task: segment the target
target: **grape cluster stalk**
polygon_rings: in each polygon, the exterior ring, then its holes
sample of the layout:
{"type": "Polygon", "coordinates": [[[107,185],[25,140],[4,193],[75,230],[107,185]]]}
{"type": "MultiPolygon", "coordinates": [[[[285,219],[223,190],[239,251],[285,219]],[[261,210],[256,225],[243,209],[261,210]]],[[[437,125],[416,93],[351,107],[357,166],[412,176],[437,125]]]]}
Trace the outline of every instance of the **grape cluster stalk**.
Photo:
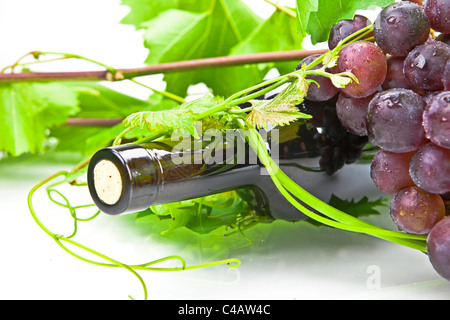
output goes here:
{"type": "MultiPolygon", "coordinates": [[[[324,143],[322,165],[326,167],[328,163],[345,163],[346,157],[343,146],[358,143],[359,152],[366,142],[377,149],[371,164],[371,178],[379,190],[391,196],[390,215],[400,231],[412,234],[427,235],[427,253],[432,265],[439,275],[450,281],[450,43],[450,0],[425,0],[416,2],[404,1],[396,2],[382,9],[373,23],[366,17],[356,14],[353,19],[341,20],[331,29],[328,44],[330,50],[336,47],[340,41],[357,31],[372,25],[374,31],[364,38],[345,45],[341,50],[335,67],[327,71],[333,73],[351,71],[359,81],[350,83],[343,88],[334,88],[327,77],[315,76],[304,101],[312,100],[315,104],[321,101],[334,102],[334,118],[347,133],[335,132],[334,137],[341,135],[340,144],[334,149],[330,149],[330,143],[324,143]]],[[[331,140],[330,136],[322,136],[321,140],[331,140]]],[[[312,56],[304,59],[304,63],[316,57],[312,56]]],[[[351,156],[349,162],[356,161],[351,156]]]]}

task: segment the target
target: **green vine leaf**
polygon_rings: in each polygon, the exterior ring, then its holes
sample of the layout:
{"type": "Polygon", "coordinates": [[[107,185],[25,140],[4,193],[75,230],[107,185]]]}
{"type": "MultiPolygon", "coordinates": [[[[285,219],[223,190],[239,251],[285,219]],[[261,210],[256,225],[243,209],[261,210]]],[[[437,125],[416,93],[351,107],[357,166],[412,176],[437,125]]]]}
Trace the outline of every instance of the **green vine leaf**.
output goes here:
{"type": "Polygon", "coordinates": [[[136,29],[140,29],[144,28],[143,23],[154,18],[165,10],[174,9],[184,10],[194,12],[202,12],[206,10],[210,7],[210,0],[122,0],[121,4],[130,8],[129,13],[122,19],[121,23],[133,25],[136,29]]]}
{"type": "MultiPolygon", "coordinates": [[[[354,217],[361,218],[359,217],[368,216],[378,215],[382,212],[379,211],[382,210],[389,206],[389,198],[380,198],[372,200],[365,196],[357,200],[353,199],[349,200],[340,198],[334,194],[332,194],[328,203],[330,205],[337,209],[342,211],[354,217]]],[[[316,221],[308,218],[307,221],[312,224],[318,226],[324,226],[316,221]]]]}
{"type": "MultiPolygon", "coordinates": [[[[371,1],[361,0],[348,0],[344,1],[340,0],[317,0],[313,1],[311,0],[307,1],[297,0],[297,6],[298,4],[297,13],[303,2],[318,2],[318,6],[313,10],[310,9],[307,22],[306,32],[311,35],[312,44],[316,44],[328,40],[329,33],[332,26],[342,19],[352,19],[356,11],[370,9],[377,7],[384,7],[395,1],[393,0],[375,0],[371,1]]],[[[307,12],[302,14],[308,14],[307,12]]]]}
{"type": "Polygon", "coordinates": [[[308,89],[308,83],[303,79],[296,79],[285,89],[277,95],[274,99],[268,100],[252,100],[248,101],[252,104],[252,110],[246,117],[245,122],[258,128],[267,128],[269,124],[282,126],[300,119],[308,119],[312,116],[300,112],[296,106],[302,102],[308,89]]]}
{"type": "Polygon", "coordinates": [[[354,81],[359,84],[359,81],[354,74],[349,71],[345,72],[344,72],[337,74],[333,74],[329,77],[333,85],[338,88],[343,88],[348,84],[354,81]]]}
{"type": "Polygon", "coordinates": [[[307,26],[312,12],[316,12],[318,9],[319,4],[319,0],[298,0],[296,1],[297,5],[296,9],[297,17],[297,28],[300,35],[305,36],[307,33],[307,26]]]}
{"type": "Polygon", "coordinates": [[[338,52],[334,50],[331,50],[326,53],[325,54],[322,63],[324,69],[330,69],[336,66],[339,58],[339,56],[338,52]]]}
{"type": "Polygon", "coordinates": [[[42,84],[38,83],[14,83],[10,84],[0,85],[0,124],[2,128],[0,135],[0,149],[13,156],[18,156],[25,153],[37,153],[44,150],[44,144],[47,137],[46,130],[54,126],[65,122],[69,116],[79,111],[77,96],[75,91],[61,84],[55,83],[42,84]]]}
{"type": "MultiPolygon", "coordinates": [[[[264,20],[241,1],[231,0],[222,0],[220,1],[209,1],[209,7],[204,12],[193,12],[179,9],[175,6],[161,13],[143,24],[145,28],[144,39],[144,46],[149,49],[149,55],[146,61],[147,64],[152,64],[230,55],[232,48],[246,39],[264,20]]],[[[166,90],[180,96],[185,96],[190,85],[202,83],[211,88],[215,95],[228,96],[241,89],[248,87],[261,80],[268,70],[262,70],[256,65],[247,65],[245,69],[246,76],[242,78],[243,66],[231,66],[204,70],[186,71],[181,73],[175,72],[165,75],[164,79],[167,84],[166,90]]]]}
{"type": "Polygon", "coordinates": [[[195,115],[200,114],[200,113],[209,109],[223,101],[222,98],[207,95],[203,97],[177,106],[169,110],[149,111],[135,112],[124,119],[123,123],[125,127],[142,129],[146,128],[150,131],[158,131],[162,130],[171,132],[184,129],[188,131],[194,138],[199,138],[202,130],[201,123],[196,122],[195,115]]]}
{"type": "MultiPolygon", "coordinates": [[[[384,208],[388,207],[389,200],[386,198],[380,198],[372,200],[365,196],[358,200],[350,200],[342,199],[333,194],[332,194],[328,203],[335,208],[340,210],[354,217],[358,218],[366,216],[380,215],[380,211],[384,208]]],[[[309,219],[305,220],[314,225],[318,226],[322,226],[324,225],[312,219],[308,218],[309,219]]]]}
{"type": "MultiPolygon", "coordinates": [[[[295,50],[301,48],[304,35],[299,34],[297,31],[296,19],[294,19],[284,11],[275,10],[271,16],[254,30],[246,39],[235,46],[231,51],[230,55],[251,54],[259,52],[271,52],[289,50],[295,50]],[[283,33],[279,31],[283,29],[283,33]]],[[[279,70],[280,74],[285,74],[291,72],[298,65],[298,61],[281,61],[283,62],[267,63],[263,64],[269,68],[273,65],[279,70]]],[[[289,8],[285,8],[285,10],[292,10],[289,8]]],[[[259,68],[263,68],[261,64],[259,68]]]]}

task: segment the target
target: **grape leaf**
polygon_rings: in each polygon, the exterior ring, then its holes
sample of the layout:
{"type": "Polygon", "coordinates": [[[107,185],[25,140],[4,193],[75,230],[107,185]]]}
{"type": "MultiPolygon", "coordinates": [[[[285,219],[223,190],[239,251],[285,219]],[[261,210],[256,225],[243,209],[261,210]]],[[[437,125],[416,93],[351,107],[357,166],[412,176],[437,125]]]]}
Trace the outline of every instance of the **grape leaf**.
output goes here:
{"type": "MultiPolygon", "coordinates": [[[[208,10],[201,13],[197,13],[175,9],[166,10],[144,24],[146,31],[144,35],[144,44],[149,50],[149,55],[145,63],[151,64],[229,55],[231,49],[249,36],[254,29],[261,23],[262,19],[243,3],[235,0],[212,1],[208,10]]],[[[202,83],[211,88],[215,95],[227,96],[261,81],[267,70],[260,70],[255,64],[246,66],[235,66],[212,68],[205,70],[174,72],[166,74],[164,79],[167,83],[166,90],[184,97],[189,86],[198,83],[202,83]],[[242,71],[246,76],[242,78],[242,71]]]]}
{"type": "MultiPolygon", "coordinates": [[[[269,52],[301,49],[304,36],[297,32],[296,20],[284,12],[279,10],[275,10],[272,15],[257,28],[243,41],[239,43],[231,50],[230,55],[251,54],[261,52],[269,52]]],[[[285,74],[294,70],[298,63],[298,61],[288,61],[286,62],[266,63],[260,65],[260,68],[265,67],[267,71],[274,66],[279,70],[280,74],[285,74]]]]}
{"type": "Polygon", "coordinates": [[[180,129],[186,129],[194,138],[199,138],[199,131],[201,132],[201,126],[199,127],[195,120],[195,115],[207,110],[220,102],[220,98],[207,95],[203,97],[189,102],[184,103],[169,110],[151,111],[143,111],[134,113],[128,116],[123,122],[126,127],[137,128],[148,128],[149,131],[165,130],[172,131],[180,129]]]}
{"type": "Polygon", "coordinates": [[[121,0],[122,5],[128,6],[130,9],[129,13],[121,20],[121,24],[128,24],[133,25],[136,29],[140,29],[144,27],[142,23],[154,18],[162,12],[171,9],[177,9],[194,12],[203,12],[207,10],[212,2],[209,0],[121,0]]]}
{"type": "Polygon", "coordinates": [[[332,193],[329,202],[330,205],[355,217],[367,216],[368,215],[380,214],[380,212],[374,208],[378,207],[382,207],[386,206],[386,199],[380,198],[371,201],[368,197],[364,196],[360,200],[356,201],[354,199],[350,200],[345,200],[341,199],[332,193]]]}
{"type": "MultiPolygon", "coordinates": [[[[122,119],[132,113],[144,110],[149,110],[154,107],[164,104],[164,101],[160,95],[152,95],[148,102],[127,95],[94,82],[65,82],[62,84],[76,93],[79,104],[79,112],[70,116],[73,118],[99,118],[122,119]]],[[[124,128],[122,123],[111,127],[95,126],[68,126],[62,125],[51,128],[50,135],[58,140],[55,151],[65,151],[78,152],[84,155],[89,155],[101,148],[109,146],[116,136],[122,132],[124,128]]]]}
{"type": "MultiPolygon", "coordinates": [[[[320,42],[327,41],[332,26],[342,19],[352,19],[357,10],[362,10],[371,9],[377,6],[382,7],[394,2],[394,0],[375,0],[371,1],[361,0],[318,0],[318,8],[315,10],[311,10],[306,30],[311,36],[311,40],[313,44],[320,42]]],[[[301,3],[304,1],[298,0],[297,4],[301,3]]]]}
{"type": "Polygon", "coordinates": [[[267,52],[289,50],[301,48],[303,37],[297,33],[296,24],[296,20],[282,11],[276,10],[273,14],[249,35],[246,39],[235,46],[231,51],[231,55],[248,54],[259,52],[267,52]]]}
{"type": "MultiPolygon", "coordinates": [[[[148,109],[152,105],[149,101],[141,100],[107,87],[101,84],[94,82],[74,82],[73,81],[61,83],[76,92],[79,103],[80,112],[79,112],[72,117],[85,118],[124,118],[134,112],[148,109]]],[[[159,97],[159,95],[154,95],[159,97]]]]}
{"type": "Polygon", "coordinates": [[[245,122],[255,126],[258,128],[267,128],[269,123],[282,126],[301,118],[306,119],[312,118],[311,116],[300,112],[296,106],[302,102],[308,89],[308,85],[303,79],[301,80],[297,79],[291,83],[288,87],[279,93],[274,99],[268,100],[252,100],[248,101],[252,104],[252,110],[246,117],[245,122]]]}
{"type": "MultiPolygon", "coordinates": [[[[380,207],[387,207],[387,198],[380,198],[372,200],[365,196],[357,201],[353,199],[351,200],[345,200],[340,198],[333,194],[332,194],[328,203],[335,208],[345,212],[350,215],[357,218],[365,216],[374,215],[380,214],[380,211],[375,208],[380,207]]],[[[319,226],[324,225],[312,219],[307,219],[307,221],[315,225],[319,226]]]]}
{"type": "Polygon", "coordinates": [[[156,205],[152,206],[147,210],[139,212],[136,216],[137,221],[143,223],[154,214],[161,219],[168,219],[172,220],[166,229],[162,231],[162,235],[167,235],[176,229],[184,227],[193,231],[198,234],[207,234],[215,230],[237,224],[239,219],[252,214],[252,207],[248,205],[247,201],[243,200],[236,191],[229,191],[198,198],[170,203],[162,205],[156,205]]]}
{"type": "Polygon", "coordinates": [[[306,36],[307,32],[307,26],[312,12],[316,12],[318,10],[319,0],[298,0],[296,1],[297,7],[296,6],[297,20],[297,27],[299,34],[303,36],[303,37],[306,36]]]}
{"type": "Polygon", "coordinates": [[[47,137],[46,130],[51,127],[65,122],[69,116],[79,111],[78,102],[76,93],[63,85],[56,83],[49,83],[45,84],[35,83],[13,83],[11,84],[0,85],[0,124],[2,128],[0,135],[0,149],[13,156],[17,156],[26,153],[36,153],[44,150],[44,143],[47,137]]]}

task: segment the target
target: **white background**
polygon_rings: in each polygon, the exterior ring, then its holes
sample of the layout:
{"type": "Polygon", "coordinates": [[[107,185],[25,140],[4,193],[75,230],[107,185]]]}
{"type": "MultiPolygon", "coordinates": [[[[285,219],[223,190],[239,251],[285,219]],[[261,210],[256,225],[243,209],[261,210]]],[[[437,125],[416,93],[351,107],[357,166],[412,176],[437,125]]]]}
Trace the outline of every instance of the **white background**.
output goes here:
{"type": "MultiPolygon", "coordinates": [[[[80,226],[80,241],[126,263],[141,263],[174,254],[183,256],[189,265],[234,257],[241,259],[242,263],[237,269],[223,265],[183,272],[139,272],[148,286],[150,299],[450,299],[450,284],[438,276],[432,268],[425,254],[364,235],[300,224],[274,223],[254,230],[255,242],[249,247],[237,249],[234,241],[225,242],[224,247],[208,248],[208,242],[194,238],[184,243],[161,238],[147,226],[134,224],[131,215],[114,218],[102,215],[95,222],[80,226]]],[[[76,259],[66,253],[36,225],[29,212],[26,202],[27,193],[37,182],[60,170],[71,170],[74,161],[58,163],[29,159],[9,164],[0,163],[0,299],[128,299],[128,295],[141,300],[142,290],[138,281],[128,271],[94,266],[76,259]]],[[[8,65],[27,52],[35,50],[77,53],[119,68],[142,66],[148,52],[142,44],[141,33],[135,31],[132,26],[118,24],[128,11],[127,7],[120,6],[118,0],[63,1],[59,0],[0,0],[0,67],[8,65]]],[[[62,233],[70,232],[72,226],[66,212],[49,204],[43,193],[34,198],[40,217],[51,230],[62,233]]],[[[370,180],[367,167],[358,167],[360,174],[349,173],[354,180],[345,180],[345,185],[364,190],[374,197],[378,194],[370,180]]],[[[40,70],[59,70],[63,68],[96,70],[95,66],[80,62],[40,65],[40,70]]],[[[114,84],[117,89],[138,97],[146,98],[149,92],[131,84],[114,84]]],[[[254,5],[262,15],[270,14],[271,7],[261,0],[247,1],[254,5]]],[[[389,216],[385,215],[369,219],[374,223],[392,227],[389,216]]],[[[160,88],[164,87],[160,76],[150,76],[142,80],[160,88]]],[[[86,197],[86,189],[71,193],[72,198],[86,197]]],[[[342,192],[353,193],[350,189],[343,188],[342,192]]],[[[178,264],[170,262],[163,266],[173,266],[178,264]]]]}

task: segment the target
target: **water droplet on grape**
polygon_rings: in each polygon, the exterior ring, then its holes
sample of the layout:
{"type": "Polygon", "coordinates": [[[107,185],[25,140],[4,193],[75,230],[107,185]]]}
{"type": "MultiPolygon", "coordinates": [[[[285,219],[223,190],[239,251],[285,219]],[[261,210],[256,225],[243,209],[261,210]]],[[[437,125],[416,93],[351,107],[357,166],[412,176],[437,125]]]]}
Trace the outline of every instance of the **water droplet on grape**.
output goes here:
{"type": "Polygon", "coordinates": [[[397,20],[396,17],[392,16],[390,16],[389,18],[388,16],[387,22],[390,24],[395,24],[397,20]]]}
{"type": "Polygon", "coordinates": [[[422,55],[418,55],[418,56],[414,61],[413,65],[411,66],[416,66],[418,68],[423,69],[426,64],[426,60],[424,56],[422,55]]]}

